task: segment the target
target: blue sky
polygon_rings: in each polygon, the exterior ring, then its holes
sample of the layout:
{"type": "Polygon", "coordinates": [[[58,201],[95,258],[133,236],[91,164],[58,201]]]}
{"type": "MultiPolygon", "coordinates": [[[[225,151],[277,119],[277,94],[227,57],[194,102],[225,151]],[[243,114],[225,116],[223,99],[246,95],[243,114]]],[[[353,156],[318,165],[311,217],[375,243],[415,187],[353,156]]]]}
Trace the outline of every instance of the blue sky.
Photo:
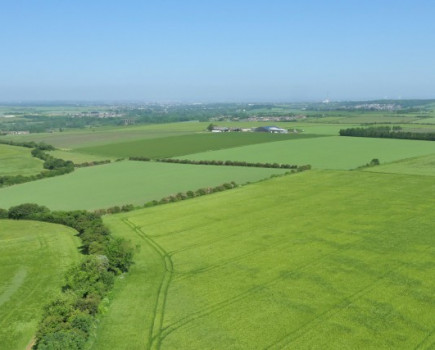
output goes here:
{"type": "Polygon", "coordinates": [[[0,0],[0,101],[35,100],[127,100],[204,102],[249,101],[316,101],[328,97],[333,100],[387,98],[435,98],[435,2],[422,0],[358,0],[317,0],[219,1],[161,0],[157,1],[65,0],[0,0]]]}

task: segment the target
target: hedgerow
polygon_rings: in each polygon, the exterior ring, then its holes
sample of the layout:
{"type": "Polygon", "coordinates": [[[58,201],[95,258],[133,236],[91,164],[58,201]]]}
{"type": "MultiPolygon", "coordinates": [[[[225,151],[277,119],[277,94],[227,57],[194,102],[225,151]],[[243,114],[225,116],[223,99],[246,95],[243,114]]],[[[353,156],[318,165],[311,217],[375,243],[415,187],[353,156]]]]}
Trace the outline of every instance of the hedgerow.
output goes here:
{"type": "Polygon", "coordinates": [[[399,126],[395,126],[391,127],[387,126],[380,126],[378,127],[359,128],[355,128],[341,129],[339,132],[340,136],[368,137],[379,138],[407,139],[418,140],[435,141],[435,132],[414,132],[402,131],[402,128],[399,126]]]}
{"type": "Polygon", "coordinates": [[[77,230],[82,243],[81,250],[87,257],[78,265],[74,266],[67,271],[61,295],[44,307],[43,316],[38,326],[34,348],[39,350],[58,349],[83,349],[88,338],[96,316],[99,311],[100,302],[105,298],[113,286],[115,276],[123,272],[127,272],[133,262],[133,249],[130,243],[121,238],[112,237],[109,230],[103,223],[100,215],[82,210],[72,211],[51,211],[46,207],[31,203],[26,203],[0,211],[1,216],[17,220],[33,220],[61,224],[71,227],[77,230]]]}
{"type": "MultiPolygon", "coordinates": [[[[174,163],[184,164],[201,165],[230,166],[237,166],[252,167],[269,168],[292,169],[297,169],[301,166],[289,164],[269,163],[253,163],[242,161],[233,161],[229,160],[225,161],[215,160],[194,160],[188,159],[166,158],[155,159],[156,162],[174,163]]],[[[129,157],[129,160],[138,161],[151,161],[151,159],[147,157],[129,157]]]]}

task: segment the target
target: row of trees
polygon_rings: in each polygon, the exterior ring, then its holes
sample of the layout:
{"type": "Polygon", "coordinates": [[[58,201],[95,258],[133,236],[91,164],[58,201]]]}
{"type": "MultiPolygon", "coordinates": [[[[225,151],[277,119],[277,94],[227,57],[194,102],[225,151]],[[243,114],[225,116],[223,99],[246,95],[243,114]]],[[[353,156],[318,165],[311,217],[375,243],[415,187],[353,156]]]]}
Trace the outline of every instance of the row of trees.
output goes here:
{"type": "MultiPolygon", "coordinates": [[[[242,161],[233,161],[229,160],[225,161],[213,160],[201,160],[179,159],[164,158],[155,160],[159,162],[174,163],[184,164],[203,165],[231,166],[259,167],[264,168],[271,168],[292,169],[296,170],[301,167],[303,167],[303,170],[307,170],[307,167],[311,169],[310,165],[306,165],[300,166],[290,164],[268,163],[253,163],[242,161]]],[[[140,161],[151,161],[151,159],[147,157],[129,157],[129,160],[140,161]]]]}
{"type": "Polygon", "coordinates": [[[47,208],[36,204],[28,203],[13,207],[8,210],[0,209],[0,218],[6,218],[18,220],[34,220],[62,224],[76,229],[82,242],[81,251],[88,256],[80,264],[71,268],[65,275],[65,284],[62,289],[62,294],[44,307],[43,317],[38,327],[34,349],[42,350],[65,349],[83,349],[88,338],[93,325],[101,303],[113,286],[115,276],[128,270],[133,262],[133,248],[130,243],[120,238],[114,238],[98,214],[85,211],[51,211],[47,208]]]}
{"type": "Polygon", "coordinates": [[[402,131],[401,127],[380,126],[380,127],[359,128],[355,128],[341,129],[339,132],[340,136],[372,137],[377,138],[386,138],[405,139],[422,140],[435,141],[435,132],[416,132],[402,131]]]}
{"type": "MultiPolygon", "coordinates": [[[[223,191],[238,187],[238,185],[233,181],[231,182],[220,185],[213,187],[202,188],[195,191],[191,191],[182,192],[162,198],[158,200],[149,201],[143,205],[144,208],[160,205],[179,201],[201,196],[209,194],[223,191]]],[[[94,212],[98,215],[113,214],[122,212],[126,212],[141,208],[140,206],[135,206],[131,204],[120,206],[116,206],[105,209],[99,209],[94,212]]]]}
{"type": "Polygon", "coordinates": [[[33,141],[15,141],[7,139],[0,139],[0,144],[5,144],[15,146],[30,148],[38,148],[42,150],[47,151],[55,150],[55,147],[51,145],[47,144],[43,142],[37,143],[33,141]]]}
{"type": "Polygon", "coordinates": [[[296,169],[299,167],[296,165],[287,164],[271,163],[264,163],[256,162],[258,163],[253,163],[242,161],[233,161],[229,160],[225,161],[215,160],[199,160],[181,159],[177,159],[166,158],[162,159],[155,159],[159,162],[176,163],[186,164],[203,165],[207,165],[230,166],[241,166],[250,167],[273,168],[292,169],[296,169]]]}
{"type": "Polygon", "coordinates": [[[106,164],[111,163],[111,160],[103,160],[99,161],[94,161],[75,164],[74,165],[76,168],[87,167],[93,166],[106,164]]]}

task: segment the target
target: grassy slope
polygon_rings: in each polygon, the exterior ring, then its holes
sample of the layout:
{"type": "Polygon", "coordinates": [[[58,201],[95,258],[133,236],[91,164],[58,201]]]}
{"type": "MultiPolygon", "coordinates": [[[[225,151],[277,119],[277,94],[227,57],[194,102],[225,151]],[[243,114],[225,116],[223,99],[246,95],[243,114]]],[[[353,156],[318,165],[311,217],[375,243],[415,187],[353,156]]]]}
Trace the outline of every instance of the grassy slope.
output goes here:
{"type": "Polygon", "coordinates": [[[258,145],[253,145],[230,149],[210,152],[199,153],[186,156],[186,158],[198,160],[206,159],[221,160],[241,160],[255,162],[271,162],[297,164],[311,164],[314,168],[335,169],[352,169],[367,163],[374,158],[378,158],[382,163],[410,157],[435,153],[435,142],[425,141],[382,139],[349,137],[332,136],[290,141],[283,141],[258,145]]]}
{"type": "Polygon", "coordinates": [[[68,267],[79,259],[78,245],[79,241],[72,229],[59,225],[37,222],[0,220],[0,348],[9,350],[24,349],[31,339],[34,333],[42,311],[42,306],[47,303],[50,297],[60,291],[64,272],[68,267]]]}
{"type": "Polygon", "coordinates": [[[273,174],[279,174],[286,171],[279,169],[252,168],[244,167],[209,166],[188,165],[150,162],[141,162],[125,161],[85,168],[76,169],[73,173],[17,185],[0,189],[0,208],[5,208],[25,202],[34,202],[56,210],[85,209],[97,209],[126,204],[134,204],[141,205],[148,201],[184,191],[193,190],[203,187],[214,186],[233,181],[240,184],[250,181],[256,181],[268,177],[273,174]]]}
{"type": "Polygon", "coordinates": [[[412,158],[398,161],[379,166],[367,168],[366,171],[374,172],[395,173],[411,174],[420,175],[426,175],[435,176],[435,154],[431,154],[431,155],[419,157],[412,158]]]}
{"type": "Polygon", "coordinates": [[[185,154],[201,152],[235,147],[284,140],[314,137],[313,135],[295,134],[280,134],[258,133],[202,133],[200,134],[186,135],[174,137],[168,137],[156,139],[149,139],[85,148],[77,149],[81,152],[105,156],[123,157],[134,156],[144,156],[152,158],[161,158],[185,155],[185,154]]]}
{"type": "Polygon", "coordinates": [[[13,176],[18,175],[31,175],[39,173],[43,170],[43,162],[39,159],[35,158],[31,156],[31,149],[22,147],[12,146],[0,144],[0,176],[9,175],[13,176]]]}
{"type": "Polygon", "coordinates": [[[95,348],[116,347],[121,343],[128,349],[193,349],[313,348],[330,349],[406,349],[434,344],[435,302],[432,294],[435,287],[434,262],[434,225],[435,185],[430,177],[352,172],[312,171],[255,184],[235,190],[183,202],[104,218],[116,235],[121,235],[142,246],[141,252],[137,254],[138,264],[124,282],[117,286],[117,296],[109,312],[102,321],[95,348]]]}

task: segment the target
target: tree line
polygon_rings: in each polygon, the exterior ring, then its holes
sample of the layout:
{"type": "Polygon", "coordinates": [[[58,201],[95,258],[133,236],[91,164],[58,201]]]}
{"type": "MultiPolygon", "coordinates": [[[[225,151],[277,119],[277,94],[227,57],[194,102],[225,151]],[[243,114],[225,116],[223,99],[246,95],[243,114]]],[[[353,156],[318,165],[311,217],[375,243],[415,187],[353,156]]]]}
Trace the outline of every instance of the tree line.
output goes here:
{"type": "Polygon", "coordinates": [[[111,236],[109,229],[103,223],[100,215],[81,210],[75,211],[51,211],[46,207],[28,203],[9,208],[9,210],[0,209],[0,218],[7,218],[17,220],[33,220],[66,225],[77,230],[82,243],[81,252],[87,256],[81,263],[69,269],[65,275],[65,281],[61,295],[49,303],[45,305],[42,319],[39,323],[36,335],[36,341],[33,348],[39,350],[68,349],[83,349],[93,327],[102,301],[113,287],[115,276],[127,271],[133,263],[133,254],[134,250],[129,241],[111,236]]]}
{"type": "Polygon", "coordinates": [[[87,167],[93,166],[106,164],[111,163],[111,160],[102,160],[100,161],[94,161],[79,163],[75,163],[74,165],[76,168],[87,167]]]}
{"type": "MultiPolygon", "coordinates": [[[[299,166],[290,164],[268,163],[264,163],[256,162],[258,163],[253,163],[242,161],[233,161],[229,160],[225,161],[215,160],[198,160],[182,159],[164,158],[154,160],[158,162],[175,163],[181,164],[204,165],[231,166],[259,167],[264,168],[272,168],[291,169],[301,171],[310,169],[312,167],[309,165],[305,165],[299,166]]],[[[148,157],[129,157],[129,160],[138,161],[151,161],[152,159],[148,157]]]]}
{"type": "Polygon", "coordinates": [[[341,137],[342,136],[367,137],[378,138],[410,139],[415,140],[420,140],[435,141],[435,132],[417,132],[403,131],[399,125],[399,127],[381,126],[378,127],[358,128],[354,128],[340,129],[339,133],[341,137]]]}

